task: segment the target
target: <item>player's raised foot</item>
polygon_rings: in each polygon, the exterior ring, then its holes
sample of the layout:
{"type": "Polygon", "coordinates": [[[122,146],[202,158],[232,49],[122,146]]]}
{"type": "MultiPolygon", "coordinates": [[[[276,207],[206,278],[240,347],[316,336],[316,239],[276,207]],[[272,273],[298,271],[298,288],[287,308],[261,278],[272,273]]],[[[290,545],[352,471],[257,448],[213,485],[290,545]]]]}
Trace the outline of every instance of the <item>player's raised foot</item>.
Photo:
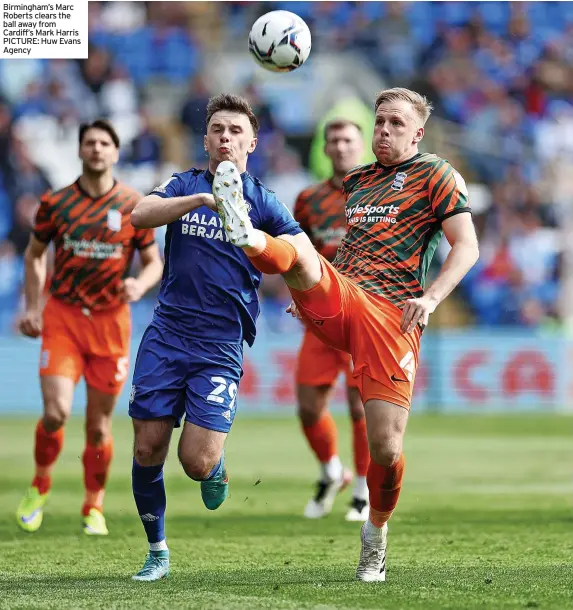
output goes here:
{"type": "Polygon", "coordinates": [[[16,512],[17,520],[19,525],[24,531],[32,533],[39,529],[43,520],[43,510],[50,492],[41,495],[38,488],[33,486],[29,488],[20,503],[16,512]]]}
{"type": "Polygon", "coordinates": [[[228,478],[223,455],[223,461],[222,466],[218,474],[214,477],[212,479],[201,481],[201,494],[205,507],[210,510],[215,510],[220,507],[227,497],[228,495],[228,478]]]}
{"type": "Polygon", "coordinates": [[[239,247],[251,246],[255,243],[253,237],[254,230],[249,215],[249,207],[243,199],[242,181],[239,171],[231,161],[222,161],[217,168],[213,183],[213,193],[224,230],[231,243],[239,247]]]}
{"type": "Polygon", "coordinates": [[[343,469],[341,478],[337,480],[321,480],[316,483],[316,492],[314,496],[307,504],[304,510],[304,517],[311,519],[316,519],[321,518],[329,514],[332,509],[334,501],[338,493],[345,489],[352,481],[353,475],[351,471],[347,469],[343,469]]]}
{"type": "Polygon", "coordinates": [[[350,507],[347,513],[346,512],[345,520],[351,522],[364,522],[368,519],[369,513],[369,505],[368,501],[355,497],[353,497],[350,504],[350,507]]]}
{"type": "Polygon", "coordinates": [[[169,550],[162,550],[160,551],[149,551],[146,557],[145,563],[140,571],[132,577],[132,580],[146,582],[156,581],[168,576],[170,571],[169,564],[169,550]]]}
{"type": "Polygon", "coordinates": [[[380,529],[374,527],[368,521],[361,527],[361,542],[362,544],[359,562],[356,573],[356,579],[365,582],[383,582],[386,578],[386,557],[387,535],[388,528],[387,523],[380,529]]]}
{"type": "Polygon", "coordinates": [[[93,506],[90,510],[88,514],[83,516],[83,531],[85,535],[96,536],[98,535],[103,536],[109,534],[106,524],[105,518],[102,512],[93,506]]]}

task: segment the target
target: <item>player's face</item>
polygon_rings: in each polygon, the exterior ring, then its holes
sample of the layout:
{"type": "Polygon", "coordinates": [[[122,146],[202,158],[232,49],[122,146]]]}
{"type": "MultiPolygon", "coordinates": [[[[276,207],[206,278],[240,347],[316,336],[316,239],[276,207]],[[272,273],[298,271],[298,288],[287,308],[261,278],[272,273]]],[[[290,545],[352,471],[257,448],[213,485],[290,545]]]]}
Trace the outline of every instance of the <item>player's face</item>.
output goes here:
{"type": "Polygon", "coordinates": [[[229,160],[236,165],[240,172],[245,172],[248,155],[256,149],[257,139],[254,135],[252,127],[247,116],[241,113],[226,111],[220,111],[213,114],[207,129],[207,134],[204,139],[205,149],[208,153],[211,165],[215,167],[222,161],[229,160]]]}
{"type": "Polygon", "coordinates": [[[360,163],[364,149],[364,145],[362,135],[358,128],[353,125],[346,125],[339,128],[329,130],[325,145],[325,153],[332,160],[333,171],[335,175],[344,175],[351,169],[360,163]]]}
{"type": "Polygon", "coordinates": [[[391,165],[403,162],[413,156],[417,151],[417,145],[424,135],[424,129],[416,112],[410,103],[402,100],[380,104],[376,112],[372,146],[373,153],[382,165],[391,165]]]}
{"type": "Polygon", "coordinates": [[[110,135],[107,131],[95,128],[91,128],[86,131],[81,142],[79,150],[79,156],[83,164],[84,170],[97,174],[102,174],[110,170],[118,160],[119,152],[110,135]]]}

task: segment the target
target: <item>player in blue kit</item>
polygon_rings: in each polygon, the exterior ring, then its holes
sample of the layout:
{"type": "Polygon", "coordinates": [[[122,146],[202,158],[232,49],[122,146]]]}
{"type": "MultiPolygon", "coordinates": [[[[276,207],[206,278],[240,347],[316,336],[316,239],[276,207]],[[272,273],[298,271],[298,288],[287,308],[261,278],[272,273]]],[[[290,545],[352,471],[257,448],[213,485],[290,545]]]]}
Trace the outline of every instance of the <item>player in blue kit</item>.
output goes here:
{"type": "Polygon", "coordinates": [[[223,94],[210,99],[207,108],[207,132],[204,141],[209,158],[208,170],[191,169],[173,176],[138,203],[131,216],[132,224],[138,228],[167,225],[164,272],[154,316],[142,339],[136,360],[129,410],[134,426],[134,452],[132,479],[134,497],[150,546],[144,566],[133,578],[144,581],[158,580],[169,573],[169,553],[165,538],[164,519],[166,504],[163,471],[173,429],[185,420],[178,447],[178,456],[185,472],[192,479],[200,481],[203,503],[210,511],[218,508],[227,497],[228,486],[223,447],[235,416],[237,395],[242,374],[243,340],[251,347],[255,338],[255,323],[259,313],[258,289],[262,276],[241,249],[234,247],[223,229],[212,194],[214,175],[221,177],[226,165],[238,167],[234,185],[242,191],[253,225],[294,244],[309,241],[288,210],[260,181],[246,173],[247,157],[256,149],[258,122],[247,101],[239,96],[223,94]]]}

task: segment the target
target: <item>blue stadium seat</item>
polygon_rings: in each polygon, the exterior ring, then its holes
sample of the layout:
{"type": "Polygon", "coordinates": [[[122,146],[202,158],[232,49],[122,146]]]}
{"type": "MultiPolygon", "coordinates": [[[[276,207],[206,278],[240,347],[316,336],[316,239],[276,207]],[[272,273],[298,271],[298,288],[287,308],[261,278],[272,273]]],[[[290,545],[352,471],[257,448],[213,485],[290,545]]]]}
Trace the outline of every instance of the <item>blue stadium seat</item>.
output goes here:
{"type": "Polygon", "coordinates": [[[510,17],[510,7],[508,2],[477,2],[474,10],[481,19],[487,30],[496,34],[501,35],[506,33],[510,17]]]}
{"type": "Polygon", "coordinates": [[[11,229],[13,221],[13,212],[10,200],[7,193],[1,185],[0,187],[0,240],[6,239],[7,236],[11,229]]]}
{"type": "MultiPolygon", "coordinates": [[[[454,26],[462,25],[468,22],[471,18],[472,12],[471,3],[459,1],[452,1],[448,2],[432,2],[432,11],[436,16],[436,20],[454,26]]],[[[416,10],[418,3],[414,3],[413,10],[416,10]]]]}

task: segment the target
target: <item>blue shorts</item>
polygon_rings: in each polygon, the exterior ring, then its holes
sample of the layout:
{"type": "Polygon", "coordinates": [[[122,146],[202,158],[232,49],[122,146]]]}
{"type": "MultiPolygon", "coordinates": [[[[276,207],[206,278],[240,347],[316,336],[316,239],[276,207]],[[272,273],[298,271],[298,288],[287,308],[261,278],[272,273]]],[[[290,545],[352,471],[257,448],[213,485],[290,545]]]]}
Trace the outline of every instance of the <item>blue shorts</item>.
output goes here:
{"type": "Polygon", "coordinates": [[[176,426],[180,426],[181,418],[203,428],[227,433],[230,429],[236,412],[236,399],[242,372],[243,349],[241,344],[208,342],[186,338],[152,324],[146,329],[139,347],[135,367],[129,405],[129,416],[135,419],[152,419],[169,416],[176,418],[176,426]]]}

